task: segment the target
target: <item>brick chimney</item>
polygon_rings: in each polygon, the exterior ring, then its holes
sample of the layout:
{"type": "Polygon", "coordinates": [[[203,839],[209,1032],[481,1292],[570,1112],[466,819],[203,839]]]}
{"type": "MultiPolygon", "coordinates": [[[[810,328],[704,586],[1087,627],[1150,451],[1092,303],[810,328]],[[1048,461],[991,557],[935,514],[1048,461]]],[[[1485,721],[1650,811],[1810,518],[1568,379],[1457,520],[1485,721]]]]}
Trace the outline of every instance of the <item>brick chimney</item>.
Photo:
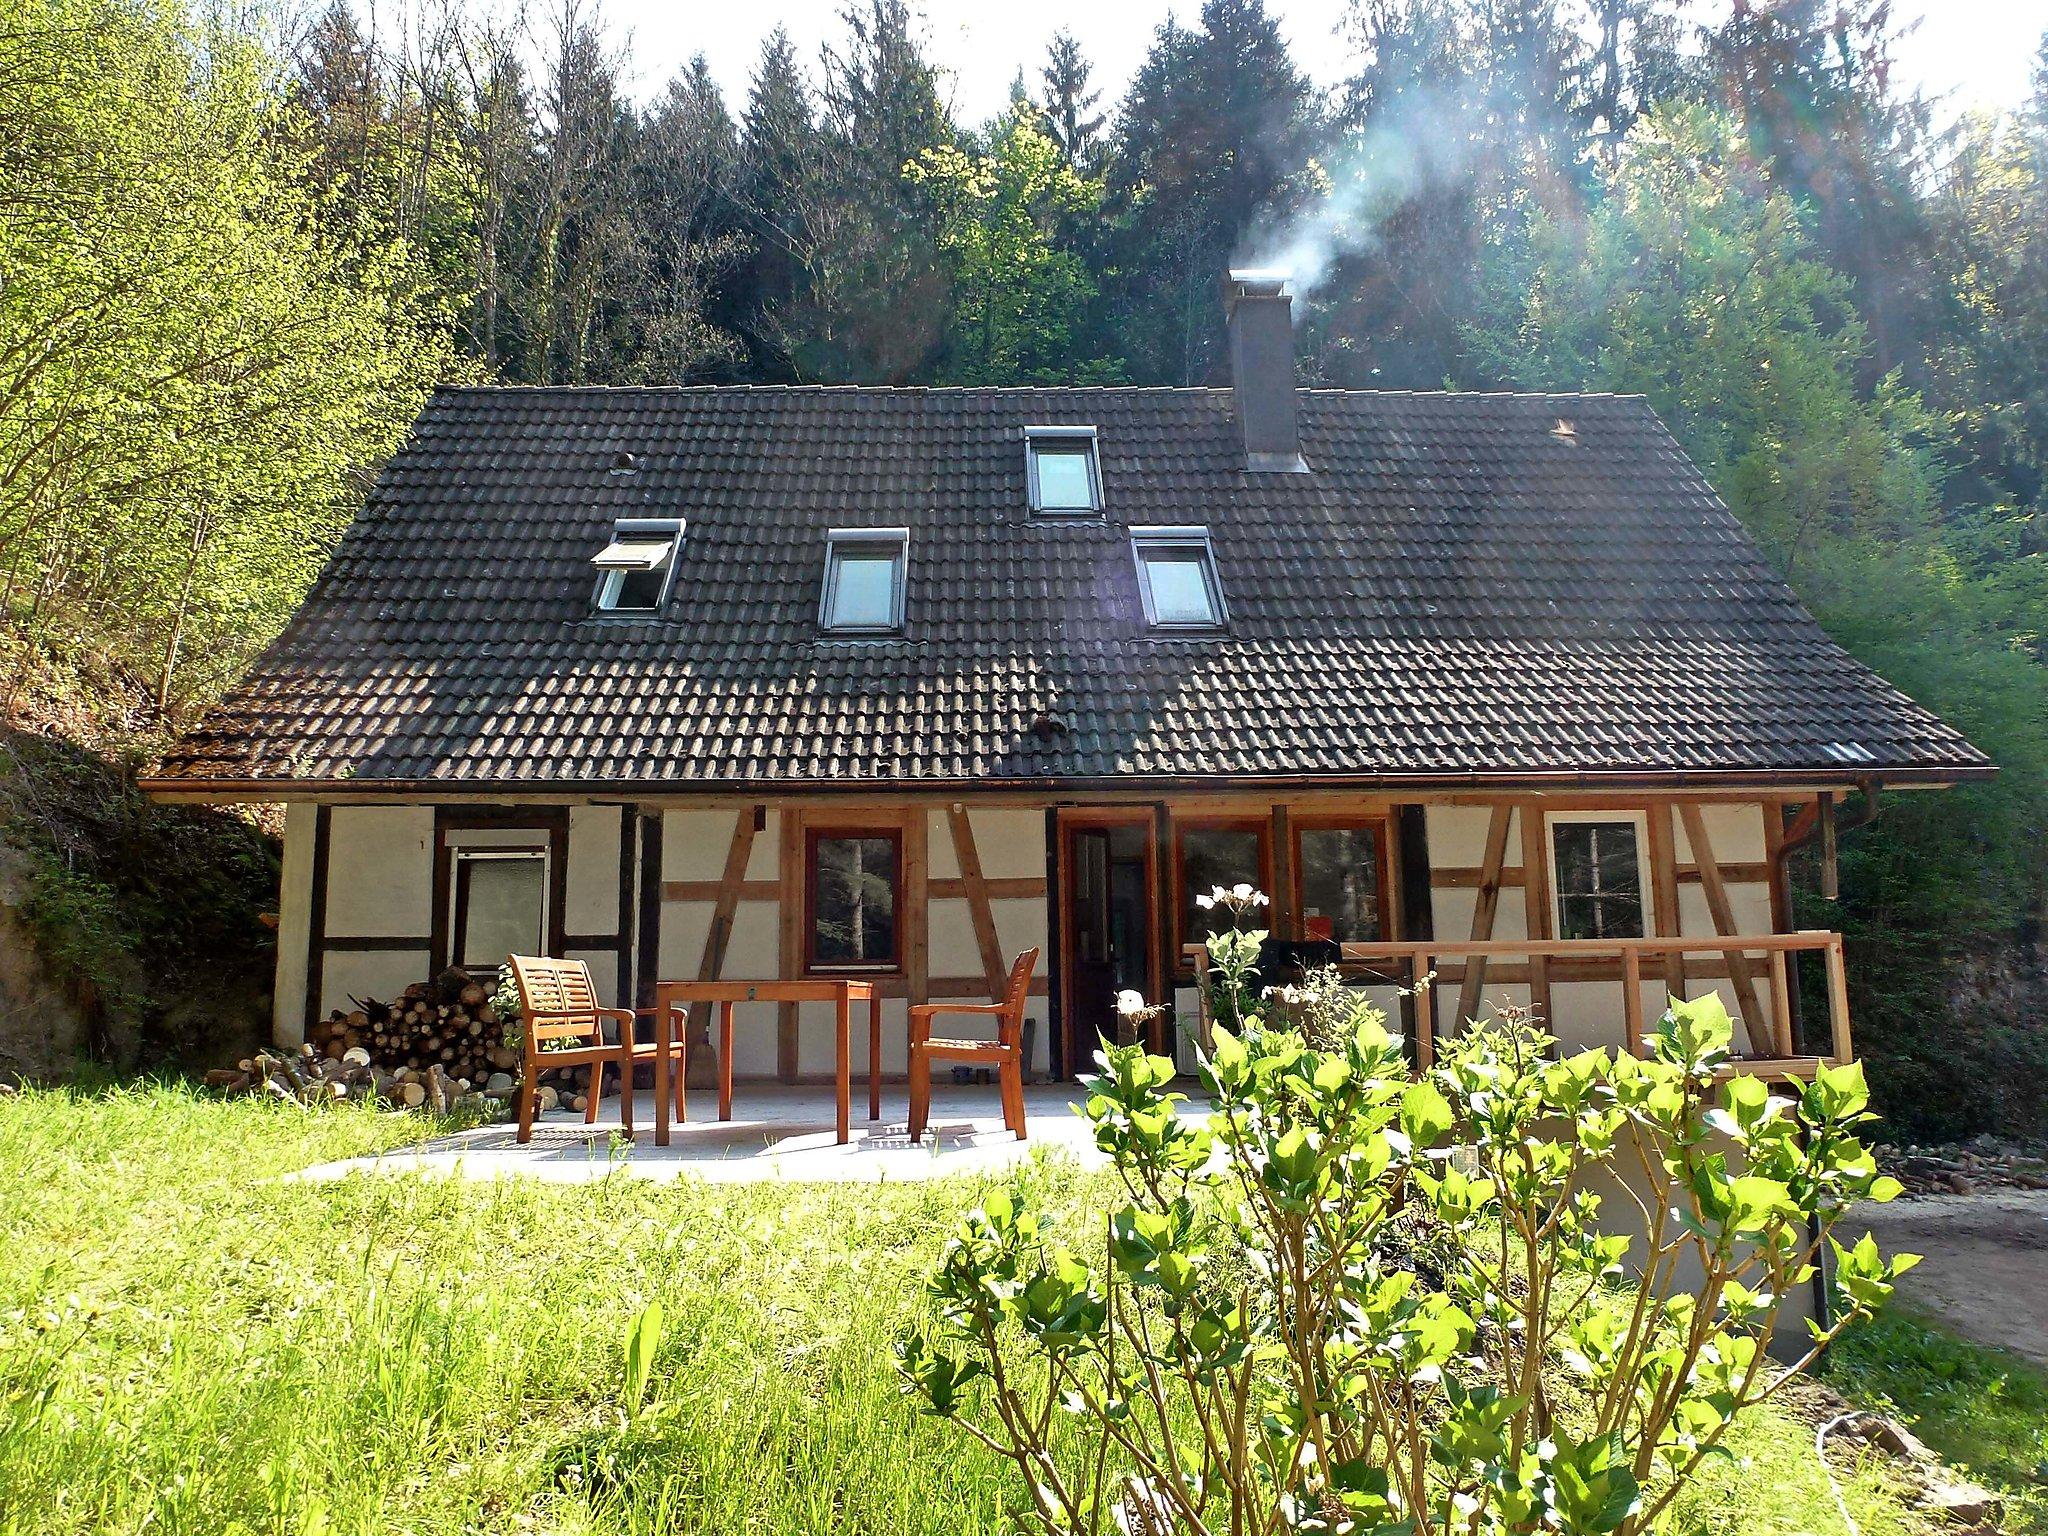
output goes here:
{"type": "Polygon", "coordinates": [[[1233,268],[1226,281],[1225,296],[1236,412],[1243,436],[1247,472],[1308,472],[1300,453],[1290,296],[1285,272],[1233,268]]]}

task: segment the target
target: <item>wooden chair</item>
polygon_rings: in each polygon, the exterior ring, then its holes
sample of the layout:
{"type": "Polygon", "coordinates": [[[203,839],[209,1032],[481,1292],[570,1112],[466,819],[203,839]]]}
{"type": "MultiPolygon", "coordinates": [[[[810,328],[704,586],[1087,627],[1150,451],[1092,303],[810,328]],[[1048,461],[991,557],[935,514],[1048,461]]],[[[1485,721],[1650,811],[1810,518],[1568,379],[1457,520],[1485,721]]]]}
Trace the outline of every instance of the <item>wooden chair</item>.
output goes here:
{"type": "MultiPolygon", "coordinates": [[[[517,984],[523,1017],[522,1068],[518,1107],[518,1143],[530,1142],[540,1070],[587,1065],[593,1068],[586,1110],[586,1124],[596,1123],[605,1065],[617,1066],[621,1078],[621,1125],[629,1135],[632,1129],[632,1082],[635,1065],[656,1060],[657,1045],[635,1041],[635,1022],[648,1011],[600,1007],[585,962],[515,955],[507,956],[517,984]],[[619,1040],[608,1044],[602,1039],[605,1021],[617,1024],[619,1040]],[[561,1048],[541,1050],[542,1041],[576,1042],[561,1048]]],[[[670,1009],[672,1070],[676,1117],[684,1118],[687,1035],[682,1010],[670,1009]]]]}
{"type": "Polygon", "coordinates": [[[944,1060],[996,1067],[1006,1125],[1020,1140],[1026,1137],[1025,1111],[1022,1088],[1022,1027],[1032,973],[1040,950],[1033,948],[1018,956],[1012,967],[1004,1000],[988,1004],[933,1003],[914,1006],[909,1010],[909,1069],[910,1091],[909,1133],[914,1143],[920,1140],[928,1119],[931,1089],[930,1066],[933,1061],[944,1060]],[[941,1014],[993,1016],[998,1021],[995,1040],[961,1040],[932,1038],[932,1017],[941,1014]]]}

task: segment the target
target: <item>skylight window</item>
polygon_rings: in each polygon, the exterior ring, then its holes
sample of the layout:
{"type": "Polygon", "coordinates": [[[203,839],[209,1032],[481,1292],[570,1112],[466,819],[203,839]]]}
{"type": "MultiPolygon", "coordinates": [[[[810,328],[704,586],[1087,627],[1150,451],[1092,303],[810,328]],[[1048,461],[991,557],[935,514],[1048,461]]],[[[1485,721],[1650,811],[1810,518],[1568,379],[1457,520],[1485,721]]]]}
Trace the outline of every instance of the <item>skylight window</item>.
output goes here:
{"type": "Polygon", "coordinates": [[[591,560],[599,574],[594,604],[601,613],[629,616],[658,614],[666,600],[676,564],[675,558],[685,526],[682,519],[618,519],[610,542],[591,560]]]}
{"type": "Polygon", "coordinates": [[[1226,611],[1210,538],[1206,527],[1132,527],[1132,543],[1147,624],[1155,629],[1193,631],[1220,629],[1226,623],[1226,611]]]}
{"type": "Polygon", "coordinates": [[[1025,427],[1030,505],[1033,512],[1055,515],[1084,515],[1102,509],[1101,481],[1095,429],[1089,426],[1025,427]]]}
{"type": "Polygon", "coordinates": [[[820,614],[820,629],[834,635],[875,635],[901,632],[904,622],[908,531],[901,528],[836,529],[829,532],[820,614]]]}

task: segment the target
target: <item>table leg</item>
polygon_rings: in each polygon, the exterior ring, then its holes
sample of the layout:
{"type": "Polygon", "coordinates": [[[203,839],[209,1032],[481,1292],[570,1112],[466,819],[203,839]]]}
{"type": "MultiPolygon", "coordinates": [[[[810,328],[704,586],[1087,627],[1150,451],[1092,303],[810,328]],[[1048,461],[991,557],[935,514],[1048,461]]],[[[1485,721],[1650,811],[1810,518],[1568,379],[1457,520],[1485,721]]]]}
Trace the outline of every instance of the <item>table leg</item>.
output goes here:
{"type": "Polygon", "coordinates": [[[733,1024],[734,1002],[725,999],[720,1005],[719,1070],[719,1116],[722,1121],[729,1121],[732,1117],[733,1071],[733,1024]]]}
{"type": "MultiPolygon", "coordinates": [[[[658,993],[655,1020],[655,1111],[656,1145],[667,1146],[670,1141],[669,1101],[670,1097],[670,1061],[671,1041],[667,1000],[658,993]]],[[[629,1096],[632,1091],[632,1071],[629,1064],[622,1093],[629,1096]]]]}
{"type": "Polygon", "coordinates": [[[840,1145],[850,1141],[850,1022],[851,1002],[848,990],[842,989],[839,993],[836,1006],[836,1035],[837,1057],[836,1085],[837,1093],[837,1138],[840,1145]]]}
{"type": "Polygon", "coordinates": [[[881,1064],[880,1059],[882,1047],[881,1001],[879,988],[870,990],[868,1008],[870,1121],[879,1121],[881,1113],[881,1064]]]}

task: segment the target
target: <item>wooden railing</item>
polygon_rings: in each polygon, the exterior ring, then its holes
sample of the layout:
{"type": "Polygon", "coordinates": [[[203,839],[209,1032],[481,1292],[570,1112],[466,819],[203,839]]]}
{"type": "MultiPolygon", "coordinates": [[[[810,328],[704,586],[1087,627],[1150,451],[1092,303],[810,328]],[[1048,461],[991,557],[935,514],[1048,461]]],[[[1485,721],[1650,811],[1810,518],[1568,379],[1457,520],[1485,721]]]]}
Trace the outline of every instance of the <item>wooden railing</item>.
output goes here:
{"type": "MultiPolygon", "coordinates": [[[[1674,995],[1689,996],[1696,983],[1729,978],[1751,1047],[1746,1060],[1767,1061],[1787,1075],[1810,1075],[1813,1062],[1850,1060],[1852,1049],[1842,937],[1831,931],[1811,930],[1792,933],[1673,938],[1657,937],[1602,940],[1425,940],[1341,944],[1339,969],[1355,980],[1404,987],[1413,995],[1412,1021],[1418,1064],[1431,1064],[1436,1033],[1435,987],[1454,981],[1460,983],[1458,1025],[1477,1012],[1488,967],[1498,983],[1528,985],[1539,1001],[1552,982],[1615,981],[1621,986],[1621,1029],[1627,1050],[1640,1053],[1647,1024],[1642,992],[1647,981],[1661,981],[1674,995]],[[1817,953],[1826,971],[1826,1053],[1801,1053],[1794,1028],[1795,956],[1817,953]],[[1768,1004],[1756,994],[1757,967],[1768,980],[1768,1004]],[[1498,961],[1521,961],[1519,966],[1498,966],[1498,961]]],[[[1197,973],[1206,1034],[1208,999],[1206,950],[1190,944],[1184,957],[1197,973]]],[[[1806,1021],[1809,1038],[1816,1021],[1806,1021]]]]}

